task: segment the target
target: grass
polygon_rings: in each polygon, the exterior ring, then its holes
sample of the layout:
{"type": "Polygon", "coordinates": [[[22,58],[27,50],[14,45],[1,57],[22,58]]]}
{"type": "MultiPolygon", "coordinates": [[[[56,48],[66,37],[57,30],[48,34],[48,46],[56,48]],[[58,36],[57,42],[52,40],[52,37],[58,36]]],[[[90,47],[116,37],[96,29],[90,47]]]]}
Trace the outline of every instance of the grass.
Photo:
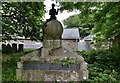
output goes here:
{"type": "Polygon", "coordinates": [[[19,57],[21,56],[14,56],[11,54],[12,55],[6,54],[8,55],[3,55],[2,60],[2,80],[5,81],[15,81],[16,79],[16,66],[17,68],[16,64],[18,60],[19,62],[19,57]]]}
{"type": "Polygon", "coordinates": [[[33,51],[34,50],[26,50],[23,52],[18,53],[6,54],[2,54],[2,81],[17,81],[16,78],[16,72],[17,66],[17,62],[20,61],[20,57],[24,55],[33,51]]]}

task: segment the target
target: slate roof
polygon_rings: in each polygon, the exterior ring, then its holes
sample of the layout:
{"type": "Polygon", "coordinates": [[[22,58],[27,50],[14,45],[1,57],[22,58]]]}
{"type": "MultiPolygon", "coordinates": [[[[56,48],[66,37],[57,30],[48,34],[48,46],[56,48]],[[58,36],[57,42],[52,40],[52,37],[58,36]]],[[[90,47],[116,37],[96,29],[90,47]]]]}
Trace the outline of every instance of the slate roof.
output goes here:
{"type": "Polygon", "coordinates": [[[89,45],[84,41],[86,40],[80,40],[78,43],[78,49],[79,51],[84,50],[89,50],[90,49],[89,45]]]}
{"type": "Polygon", "coordinates": [[[95,35],[89,35],[85,37],[84,36],[84,40],[93,40],[93,37],[95,37],[95,35]]]}
{"type": "Polygon", "coordinates": [[[75,28],[70,28],[72,29],[65,29],[63,30],[62,39],[79,39],[80,37],[79,33],[79,29],[75,28]]]}

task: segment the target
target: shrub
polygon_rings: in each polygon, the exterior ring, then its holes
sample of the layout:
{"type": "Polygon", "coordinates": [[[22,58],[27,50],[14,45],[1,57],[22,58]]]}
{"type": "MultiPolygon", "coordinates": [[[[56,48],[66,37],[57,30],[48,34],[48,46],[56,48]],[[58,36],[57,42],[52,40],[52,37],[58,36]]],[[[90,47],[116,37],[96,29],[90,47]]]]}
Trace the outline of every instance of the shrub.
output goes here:
{"type": "Polygon", "coordinates": [[[87,51],[77,51],[77,53],[84,57],[85,60],[88,64],[89,75],[89,79],[87,80],[94,81],[116,81],[120,80],[120,64],[119,66],[120,62],[120,46],[113,46],[112,48],[108,49],[91,50],[87,51]]]}

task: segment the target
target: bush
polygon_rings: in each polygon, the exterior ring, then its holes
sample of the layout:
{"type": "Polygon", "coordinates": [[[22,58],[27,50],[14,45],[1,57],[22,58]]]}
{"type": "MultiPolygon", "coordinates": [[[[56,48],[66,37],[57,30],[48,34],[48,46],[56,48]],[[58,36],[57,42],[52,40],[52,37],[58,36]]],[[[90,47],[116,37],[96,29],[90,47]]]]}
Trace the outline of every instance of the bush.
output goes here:
{"type": "Polygon", "coordinates": [[[96,63],[92,64],[90,64],[88,65],[89,73],[89,79],[87,80],[94,81],[118,81],[119,79],[118,80],[119,76],[118,78],[118,72],[117,71],[108,69],[102,68],[100,64],[96,63]]]}
{"type": "Polygon", "coordinates": [[[89,80],[92,81],[116,81],[120,80],[120,64],[119,66],[120,62],[120,46],[113,46],[113,47],[109,49],[97,50],[81,51],[77,51],[77,53],[84,57],[85,60],[88,64],[89,76],[89,80]]]}
{"type": "Polygon", "coordinates": [[[120,65],[118,65],[120,62],[120,49],[115,49],[111,48],[110,50],[96,50],[84,51],[76,52],[85,58],[86,62],[89,62],[87,63],[92,64],[96,62],[100,64],[104,64],[105,65],[109,67],[107,68],[112,68],[113,67],[119,70],[120,70],[119,67],[120,69],[120,65]]]}

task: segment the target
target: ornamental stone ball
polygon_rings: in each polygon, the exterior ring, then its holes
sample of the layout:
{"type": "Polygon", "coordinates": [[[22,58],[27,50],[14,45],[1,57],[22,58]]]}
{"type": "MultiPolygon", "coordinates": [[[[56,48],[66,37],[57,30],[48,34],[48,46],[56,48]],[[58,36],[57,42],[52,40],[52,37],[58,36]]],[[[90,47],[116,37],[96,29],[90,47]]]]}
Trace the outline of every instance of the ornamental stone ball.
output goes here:
{"type": "Polygon", "coordinates": [[[47,26],[43,28],[43,39],[46,40],[57,40],[61,39],[63,31],[63,29],[62,25],[58,20],[52,19],[51,21],[47,22],[46,26],[47,24],[47,26]]]}

